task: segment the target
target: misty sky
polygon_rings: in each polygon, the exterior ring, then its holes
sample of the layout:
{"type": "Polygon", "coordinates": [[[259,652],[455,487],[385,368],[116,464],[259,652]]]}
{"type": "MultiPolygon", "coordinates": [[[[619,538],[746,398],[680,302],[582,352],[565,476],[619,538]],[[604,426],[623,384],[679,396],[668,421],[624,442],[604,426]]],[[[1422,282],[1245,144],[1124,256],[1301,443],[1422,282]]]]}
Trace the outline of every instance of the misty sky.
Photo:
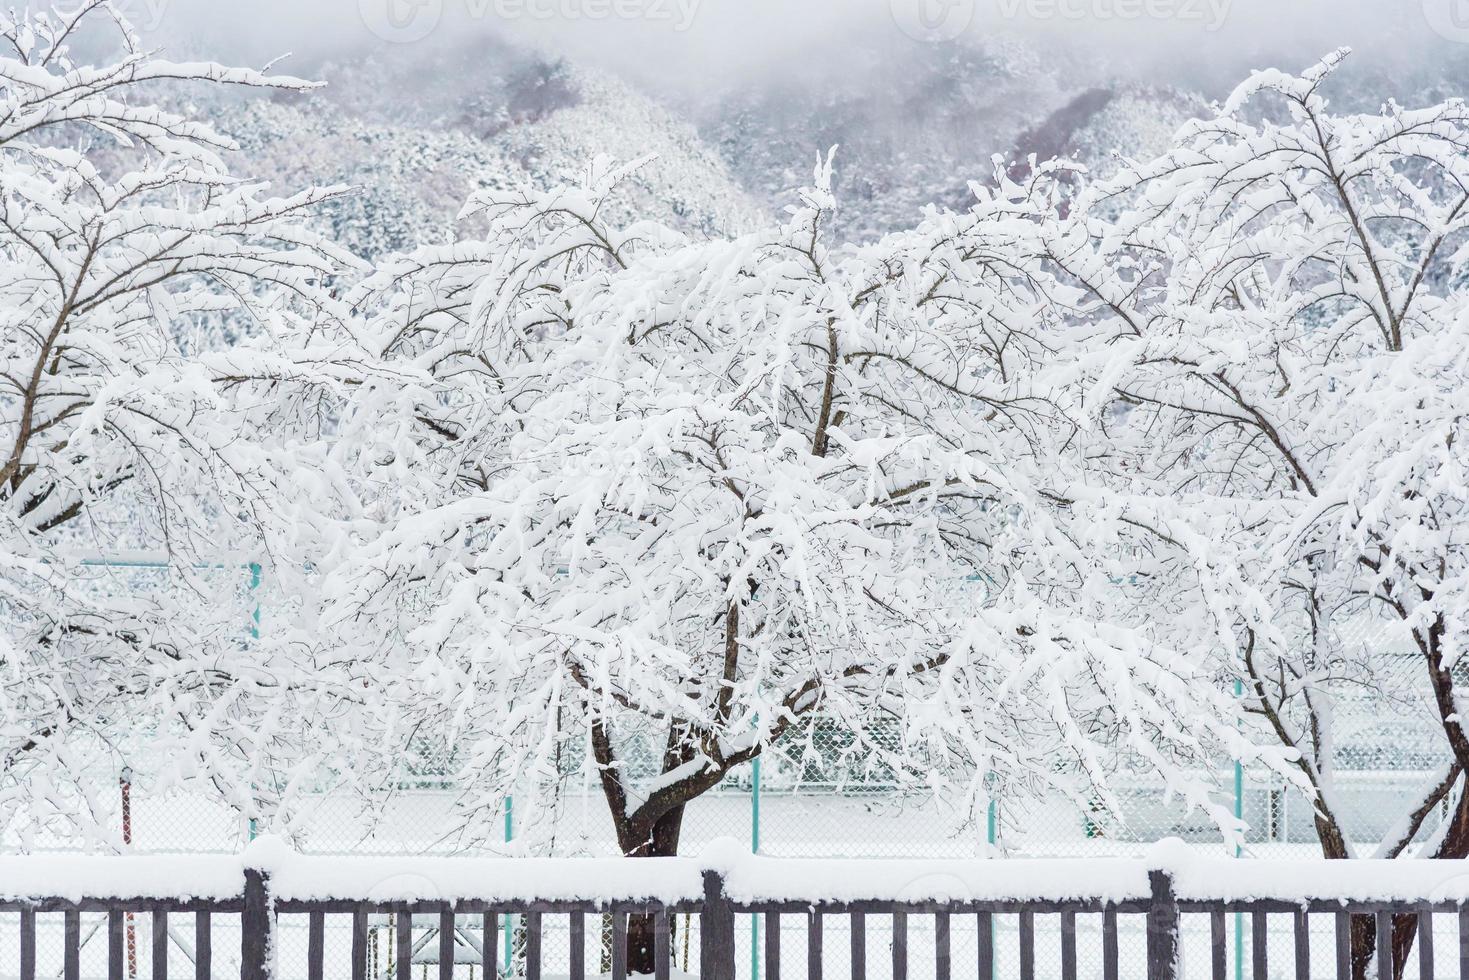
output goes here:
{"type": "Polygon", "coordinates": [[[255,63],[290,50],[298,55],[297,67],[363,50],[386,48],[431,59],[435,40],[472,38],[479,31],[497,31],[551,53],[614,71],[644,86],[676,94],[797,76],[807,78],[843,71],[843,56],[854,44],[895,50],[954,33],[978,40],[1016,34],[1068,52],[1080,69],[1156,82],[1181,82],[1209,87],[1259,66],[1300,68],[1336,46],[1351,45],[1363,59],[1414,64],[1455,52],[1469,41],[1469,0],[985,0],[241,0],[125,0],[124,7],[172,52],[255,63]],[[402,43],[382,39],[395,33],[402,43]]]}

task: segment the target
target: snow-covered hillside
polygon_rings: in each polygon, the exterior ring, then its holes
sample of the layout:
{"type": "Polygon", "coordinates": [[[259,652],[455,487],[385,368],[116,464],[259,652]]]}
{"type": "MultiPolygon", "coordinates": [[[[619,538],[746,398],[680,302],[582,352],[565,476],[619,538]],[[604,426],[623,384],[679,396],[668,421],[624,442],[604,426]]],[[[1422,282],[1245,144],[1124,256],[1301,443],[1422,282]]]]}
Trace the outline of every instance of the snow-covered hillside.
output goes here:
{"type": "Polygon", "coordinates": [[[320,66],[329,87],[310,96],[243,103],[226,98],[215,110],[221,127],[240,143],[242,156],[252,160],[278,187],[300,186],[314,181],[352,185],[357,191],[334,203],[329,211],[332,234],[367,259],[443,240],[453,217],[475,190],[523,185],[552,186],[576,176],[599,154],[623,160],[652,157],[611,204],[614,220],[648,217],[698,236],[739,232],[768,222],[768,212],[739,185],[722,158],[703,143],[694,127],[619,80],[592,70],[537,61],[521,51],[495,48],[484,61],[448,63],[443,72],[457,79],[437,90],[439,97],[423,106],[407,99],[370,102],[369,90],[407,92],[396,66],[375,61],[355,66],[320,66]]]}
{"type": "MultiPolygon", "coordinates": [[[[864,242],[913,225],[930,202],[962,210],[971,202],[970,181],[989,181],[996,157],[1021,167],[1028,156],[1074,158],[1102,176],[1113,172],[1117,156],[1141,159],[1160,153],[1179,126],[1227,94],[1227,84],[1177,80],[1146,84],[1121,76],[1116,68],[1041,49],[1034,39],[996,36],[973,43],[854,45],[840,65],[813,63],[721,90],[643,89],[604,70],[552,58],[482,35],[436,48],[433,58],[393,50],[295,68],[329,83],[315,94],[245,104],[224,97],[217,117],[284,188],[329,179],[360,188],[333,209],[334,232],[368,258],[441,239],[451,217],[473,190],[531,182],[546,187],[579,173],[600,153],[622,160],[655,157],[611,202],[618,218],[650,217],[700,237],[766,225],[795,199],[794,190],[805,183],[816,155],[837,145],[835,189],[844,206],[834,218],[837,237],[864,242]]],[[[1441,100],[1452,88],[1453,65],[1446,62],[1395,73],[1367,64],[1341,83],[1335,97],[1346,107],[1374,112],[1384,91],[1408,105],[1441,100]]]]}

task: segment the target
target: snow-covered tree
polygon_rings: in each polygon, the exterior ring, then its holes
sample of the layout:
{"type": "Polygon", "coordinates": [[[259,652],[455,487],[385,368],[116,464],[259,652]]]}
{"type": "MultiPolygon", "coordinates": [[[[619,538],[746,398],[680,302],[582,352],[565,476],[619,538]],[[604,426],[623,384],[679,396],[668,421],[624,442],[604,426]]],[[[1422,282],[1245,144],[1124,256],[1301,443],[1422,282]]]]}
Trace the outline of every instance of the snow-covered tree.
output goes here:
{"type": "MultiPolygon", "coordinates": [[[[1189,576],[1155,575],[1143,586],[1149,534],[1091,473],[1095,428],[1081,428],[1076,363],[1087,337],[1056,316],[1040,285],[1044,232],[1060,186],[1046,166],[1024,187],[1006,183],[965,215],[932,212],[918,229],[868,248],[832,248],[822,230],[833,208],[829,159],[782,228],[734,240],[692,241],[657,225],[610,226],[600,204],[625,172],[599,162],[581,185],[551,192],[483,193],[465,211],[489,225],[489,237],[419,251],[384,265],[356,297],[388,357],[426,380],[364,387],[337,452],[360,497],[351,546],[330,567],[328,623],[353,660],[391,738],[431,732],[458,746],[471,805],[494,808],[512,786],[522,812],[549,806],[567,757],[591,756],[622,852],[637,856],[675,853],[686,806],[779,738],[800,738],[818,718],[836,719],[888,770],[980,808],[992,793],[1051,789],[1110,804],[1109,777],[1126,754],[1230,829],[1233,817],[1213,800],[1204,760],[1221,749],[1256,758],[1212,675],[1209,647],[1178,648],[1158,602],[1188,603],[1189,576]],[[659,771],[634,780],[625,749],[634,735],[659,738],[659,771]],[[896,719],[903,733],[896,749],[862,737],[876,719],[896,719]]],[[[651,934],[634,929],[633,963],[649,963],[651,934]]]]}
{"type": "Polygon", "coordinates": [[[229,173],[219,156],[233,144],[205,123],[155,106],[149,96],[185,83],[299,90],[308,83],[251,70],[163,60],[145,49],[109,2],[86,0],[64,14],[0,15],[0,624],[0,821],[10,833],[32,832],[59,818],[116,843],[99,825],[113,802],[94,794],[98,754],[105,769],[161,770],[128,755],[148,736],[147,760],[171,757],[175,775],[214,780],[223,796],[244,809],[252,805],[251,785],[274,725],[245,715],[253,694],[278,694],[291,684],[269,657],[244,651],[250,608],[228,600],[228,587],[246,583],[248,564],[269,564],[267,537],[284,505],[307,487],[294,438],[320,431],[319,398],[354,371],[327,281],[347,267],[349,257],[302,227],[301,220],[335,192],[313,189],[283,199],[229,173]],[[98,45],[108,31],[123,48],[117,60],[98,66],[74,62],[68,46],[83,34],[98,45]]]}
{"type": "MultiPolygon", "coordinates": [[[[1170,545],[1212,569],[1218,645],[1243,679],[1247,706],[1267,736],[1300,753],[1295,764],[1310,795],[1322,851],[1329,859],[1354,856],[1332,778],[1332,705],[1365,685],[1391,697],[1421,696],[1441,723],[1446,762],[1371,856],[1405,855],[1441,802],[1451,801],[1452,815],[1418,850],[1423,856],[1469,856],[1469,737],[1462,710],[1469,631],[1469,307],[1466,285],[1469,233],[1469,109],[1457,101],[1413,111],[1390,103],[1377,114],[1333,115],[1321,89],[1346,52],[1338,52],[1301,76],[1261,71],[1239,87],[1214,118],[1184,126],[1172,151],[1086,193],[1070,225],[1056,230],[1048,249],[1080,292],[1078,317],[1111,333],[1104,381],[1116,396],[1105,417],[1119,470],[1155,486],[1170,545]],[[1395,629],[1418,654],[1416,690],[1393,689],[1380,657],[1352,655],[1340,641],[1365,623],[1395,629]]],[[[1370,920],[1353,932],[1357,975],[1366,971],[1374,943],[1370,920]]],[[[1395,956],[1401,973],[1417,921],[1408,915],[1396,925],[1395,956]]]]}

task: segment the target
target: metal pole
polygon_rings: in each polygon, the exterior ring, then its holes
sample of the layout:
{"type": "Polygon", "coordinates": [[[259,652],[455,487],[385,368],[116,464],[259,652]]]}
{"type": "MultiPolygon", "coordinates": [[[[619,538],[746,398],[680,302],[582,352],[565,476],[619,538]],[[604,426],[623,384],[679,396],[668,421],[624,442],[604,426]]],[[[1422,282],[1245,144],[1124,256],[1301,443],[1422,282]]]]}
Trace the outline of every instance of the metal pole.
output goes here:
{"type": "MultiPolygon", "coordinates": [[[[1236,912],[1234,916],[1235,980],[1244,980],[1244,937],[1243,912],[1236,912]]],[[[1238,822],[1242,820],[1244,805],[1244,772],[1242,763],[1236,759],[1234,763],[1234,814],[1238,822]]],[[[1243,681],[1237,678],[1234,683],[1234,692],[1237,698],[1243,698],[1243,681]]],[[[1233,856],[1237,859],[1242,857],[1242,848],[1236,843],[1233,856]]]]}
{"type": "MultiPolygon", "coordinates": [[[[513,962],[513,916],[507,913],[503,920],[503,969],[507,975],[511,973],[513,962]]],[[[505,799],[504,830],[504,842],[509,845],[513,840],[514,833],[513,812],[513,796],[507,795],[505,799]]]]}
{"type": "MultiPolygon", "coordinates": [[[[753,854],[759,854],[761,845],[760,835],[761,773],[761,758],[757,755],[752,763],[751,822],[751,849],[753,854]]],[[[752,933],[751,950],[751,975],[754,980],[760,980],[761,971],[760,940],[761,923],[759,914],[751,914],[752,933]]]]}
{"type": "MultiPolygon", "coordinates": [[[[132,843],[131,795],[130,793],[132,774],[130,767],[123,768],[120,778],[122,829],[123,841],[126,850],[130,851],[132,843]]],[[[130,910],[126,915],[126,937],[127,971],[129,977],[137,977],[137,960],[135,927],[133,914],[130,910]]]]}
{"type": "MultiPolygon", "coordinates": [[[[987,805],[986,818],[986,839],[989,850],[987,857],[991,859],[995,859],[998,836],[998,821],[997,800],[991,796],[987,805]]],[[[989,938],[990,952],[990,962],[995,963],[996,947],[997,943],[995,933],[991,929],[989,938]]]]}
{"type": "MultiPolygon", "coordinates": [[[[250,583],[249,587],[252,594],[257,593],[262,584],[263,574],[262,564],[253,561],[249,565],[250,577],[250,583]]],[[[250,636],[255,639],[260,637],[261,608],[257,598],[254,604],[251,617],[250,636]]]]}
{"type": "MultiPolygon", "coordinates": [[[[248,567],[250,575],[249,586],[252,595],[256,594],[261,585],[263,576],[263,569],[261,564],[257,562],[250,562],[248,567]]],[[[257,596],[253,606],[249,634],[252,640],[258,640],[260,636],[261,610],[257,596]]],[[[249,841],[254,841],[258,835],[257,817],[253,815],[248,818],[247,836],[249,841]]],[[[251,803],[252,809],[256,801],[252,799],[251,803]]],[[[254,788],[252,784],[252,797],[254,788]]]]}

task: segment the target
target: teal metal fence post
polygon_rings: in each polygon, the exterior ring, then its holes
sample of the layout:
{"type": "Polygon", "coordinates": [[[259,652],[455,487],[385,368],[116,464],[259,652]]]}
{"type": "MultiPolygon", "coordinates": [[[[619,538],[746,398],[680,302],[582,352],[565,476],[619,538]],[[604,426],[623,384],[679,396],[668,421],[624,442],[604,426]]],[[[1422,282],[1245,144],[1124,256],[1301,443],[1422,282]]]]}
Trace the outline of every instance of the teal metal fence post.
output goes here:
{"type": "MultiPolygon", "coordinates": [[[[757,755],[752,764],[751,817],[751,849],[753,854],[759,854],[761,845],[760,834],[761,774],[761,759],[757,755]]],[[[751,975],[754,980],[760,980],[760,918],[758,914],[751,914],[752,939],[751,948],[751,975]]]]}
{"type": "Polygon", "coordinates": [[[249,565],[250,581],[249,586],[252,596],[255,596],[251,617],[250,636],[255,639],[260,637],[261,609],[258,597],[258,591],[262,585],[263,575],[263,568],[261,564],[253,561],[249,565]]]}
{"type": "MultiPolygon", "coordinates": [[[[1244,937],[1243,914],[1237,911],[1234,916],[1235,946],[1235,980],[1243,980],[1244,974],[1243,966],[1244,960],[1244,937]]],[[[1234,814],[1238,822],[1242,820],[1244,805],[1244,771],[1242,763],[1236,759],[1234,763],[1234,814]]],[[[1243,683],[1241,679],[1235,679],[1234,692],[1237,698],[1243,698],[1243,683]]],[[[1242,847],[1236,842],[1233,855],[1237,859],[1242,857],[1242,847]]]]}
{"type": "MultiPolygon", "coordinates": [[[[248,566],[250,576],[249,583],[249,589],[254,599],[249,630],[250,637],[256,640],[260,638],[261,609],[257,592],[262,584],[263,570],[261,563],[251,562],[248,566]]],[[[255,840],[258,835],[258,829],[257,818],[252,815],[248,821],[247,833],[249,842],[255,840]]]]}
{"type": "MultiPolygon", "coordinates": [[[[513,944],[514,932],[512,915],[506,913],[503,924],[503,968],[506,975],[511,975],[513,963],[513,944]]],[[[504,806],[504,842],[509,845],[513,840],[514,829],[513,818],[513,796],[507,795],[504,806]]]]}
{"type": "MultiPolygon", "coordinates": [[[[998,823],[997,800],[991,795],[987,805],[986,814],[986,840],[989,852],[987,858],[993,860],[996,856],[996,852],[998,836],[998,823]]],[[[990,944],[991,948],[990,959],[991,964],[996,963],[997,945],[997,939],[995,931],[990,929],[990,944]]],[[[991,784],[991,793],[994,788],[991,784]]],[[[991,782],[987,777],[986,782],[991,782]]]]}

